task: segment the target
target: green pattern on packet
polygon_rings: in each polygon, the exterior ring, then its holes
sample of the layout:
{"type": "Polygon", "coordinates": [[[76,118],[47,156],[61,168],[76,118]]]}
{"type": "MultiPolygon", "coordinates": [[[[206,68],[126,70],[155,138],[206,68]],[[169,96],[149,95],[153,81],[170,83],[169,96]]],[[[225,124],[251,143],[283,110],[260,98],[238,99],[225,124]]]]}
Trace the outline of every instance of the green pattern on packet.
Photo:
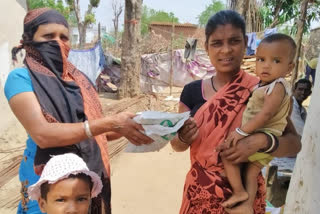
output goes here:
{"type": "MultiPolygon", "coordinates": [[[[169,120],[165,120],[163,121],[159,124],[165,127],[174,127],[175,124],[171,123],[173,122],[169,120]]],[[[172,133],[167,135],[161,136],[162,138],[168,141],[173,138],[176,134],[176,132],[174,132],[172,133]]]]}

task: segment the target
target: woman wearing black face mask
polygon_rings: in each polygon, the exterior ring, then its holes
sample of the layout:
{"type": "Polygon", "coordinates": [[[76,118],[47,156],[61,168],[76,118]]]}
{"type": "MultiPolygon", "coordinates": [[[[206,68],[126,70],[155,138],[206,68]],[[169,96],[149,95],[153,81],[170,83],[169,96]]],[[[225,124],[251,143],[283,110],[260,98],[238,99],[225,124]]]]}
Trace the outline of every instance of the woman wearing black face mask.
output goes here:
{"type": "Polygon", "coordinates": [[[72,152],[82,157],[90,169],[100,175],[104,186],[101,194],[92,202],[91,213],[111,213],[110,202],[111,193],[110,188],[110,173],[107,149],[107,141],[124,136],[137,145],[149,143],[153,141],[141,133],[142,127],[132,120],[133,114],[125,112],[109,117],[103,117],[100,103],[96,92],[93,86],[86,76],[76,69],[67,59],[70,48],[68,24],[64,17],[57,11],[45,8],[29,11],[25,18],[23,39],[20,46],[12,50],[14,61],[18,51],[22,49],[26,50],[25,67],[13,70],[9,75],[5,87],[5,93],[13,112],[29,134],[23,160],[20,167],[19,177],[23,187],[23,196],[17,213],[41,213],[36,202],[28,200],[26,188],[36,182],[44,166],[51,156],[64,153],[72,152]]]}

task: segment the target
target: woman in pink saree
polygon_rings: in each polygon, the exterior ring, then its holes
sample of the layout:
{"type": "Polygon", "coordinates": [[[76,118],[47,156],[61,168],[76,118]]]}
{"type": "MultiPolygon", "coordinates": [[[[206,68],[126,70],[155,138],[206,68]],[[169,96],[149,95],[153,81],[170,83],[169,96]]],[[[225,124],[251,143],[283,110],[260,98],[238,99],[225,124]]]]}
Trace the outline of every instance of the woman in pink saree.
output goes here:
{"type": "MultiPolygon", "coordinates": [[[[211,62],[216,70],[216,75],[209,79],[192,82],[185,86],[180,98],[179,112],[191,111],[192,118],[186,122],[176,138],[170,142],[175,151],[184,151],[190,148],[191,167],[186,177],[180,214],[243,214],[247,213],[242,205],[246,203],[254,204],[253,208],[255,214],[265,214],[265,189],[264,180],[261,174],[257,177],[258,190],[255,198],[251,198],[232,208],[222,208],[222,203],[231,196],[232,190],[224,172],[224,168],[220,156],[224,156],[235,163],[246,162],[249,156],[258,151],[262,152],[268,150],[270,146],[268,137],[262,133],[255,134],[243,139],[236,146],[229,148],[224,148],[223,142],[230,131],[241,125],[242,115],[253,88],[260,80],[239,69],[247,46],[247,38],[245,34],[245,22],[237,12],[225,10],[217,13],[209,19],[206,28],[206,40],[205,47],[211,62]]],[[[291,123],[289,120],[284,136],[278,138],[280,143],[278,149],[271,154],[279,157],[294,155],[299,152],[301,144],[291,123]]]]}

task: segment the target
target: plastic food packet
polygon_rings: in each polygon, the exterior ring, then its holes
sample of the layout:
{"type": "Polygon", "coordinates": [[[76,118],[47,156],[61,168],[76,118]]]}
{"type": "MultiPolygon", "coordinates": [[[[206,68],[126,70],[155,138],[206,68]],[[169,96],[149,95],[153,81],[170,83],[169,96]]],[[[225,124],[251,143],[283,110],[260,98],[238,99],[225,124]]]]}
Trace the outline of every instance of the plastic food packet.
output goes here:
{"type": "Polygon", "coordinates": [[[154,140],[154,142],[150,144],[146,145],[137,146],[130,143],[127,146],[125,152],[149,152],[158,151],[165,146],[166,146],[169,141],[173,139],[177,132],[183,125],[186,120],[190,117],[190,112],[178,113],[172,113],[152,111],[146,111],[141,113],[132,119],[136,122],[142,125],[145,131],[144,134],[145,134],[154,140]]]}

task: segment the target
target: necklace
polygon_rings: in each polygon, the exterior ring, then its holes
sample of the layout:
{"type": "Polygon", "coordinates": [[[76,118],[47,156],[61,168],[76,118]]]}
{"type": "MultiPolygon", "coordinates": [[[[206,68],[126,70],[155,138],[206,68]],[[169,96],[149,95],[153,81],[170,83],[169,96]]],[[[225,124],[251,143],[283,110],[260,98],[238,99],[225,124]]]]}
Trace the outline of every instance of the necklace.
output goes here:
{"type": "Polygon", "coordinates": [[[213,81],[213,77],[212,76],[211,81],[212,88],[216,93],[217,91],[217,90],[214,85],[213,81]]]}

